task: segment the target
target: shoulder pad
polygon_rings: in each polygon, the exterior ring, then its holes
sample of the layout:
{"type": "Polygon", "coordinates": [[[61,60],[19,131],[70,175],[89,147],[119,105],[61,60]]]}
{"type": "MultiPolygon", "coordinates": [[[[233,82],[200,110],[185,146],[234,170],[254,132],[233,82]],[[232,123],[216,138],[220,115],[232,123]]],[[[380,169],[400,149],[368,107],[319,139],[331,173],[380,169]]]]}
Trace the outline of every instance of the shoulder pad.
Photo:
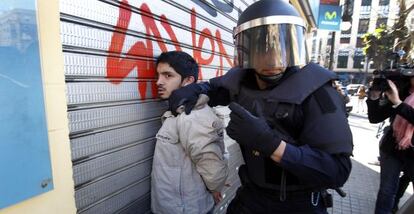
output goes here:
{"type": "Polygon", "coordinates": [[[320,108],[323,113],[331,113],[335,111],[336,110],[336,106],[328,92],[326,88],[327,87],[321,87],[315,91],[314,96],[320,108]]]}
{"type": "Polygon", "coordinates": [[[221,87],[226,89],[233,93],[235,93],[239,91],[240,83],[244,76],[246,75],[247,71],[243,69],[237,67],[233,67],[223,75],[218,77],[213,78],[209,80],[210,84],[213,88],[219,88],[221,87]]]}
{"type": "Polygon", "coordinates": [[[336,78],[336,74],[314,63],[310,63],[295,73],[285,80],[278,86],[274,89],[272,91],[267,98],[289,103],[300,104],[311,94],[328,82],[336,78]]]}

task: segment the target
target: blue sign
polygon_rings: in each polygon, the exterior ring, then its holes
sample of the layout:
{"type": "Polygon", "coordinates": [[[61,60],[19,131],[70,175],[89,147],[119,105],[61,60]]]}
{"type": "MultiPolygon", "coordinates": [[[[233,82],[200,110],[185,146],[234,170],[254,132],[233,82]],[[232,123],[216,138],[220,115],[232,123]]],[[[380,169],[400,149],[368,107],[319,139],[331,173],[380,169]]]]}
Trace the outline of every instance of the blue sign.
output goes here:
{"type": "Polygon", "coordinates": [[[53,188],[47,129],[45,117],[45,110],[39,52],[39,45],[36,19],[35,0],[1,0],[0,5],[0,19],[2,23],[0,27],[0,126],[0,209],[11,205],[48,191],[53,188]]]}
{"type": "Polygon", "coordinates": [[[321,29],[335,31],[339,31],[340,29],[342,10],[343,9],[339,6],[327,5],[320,5],[319,12],[318,25],[318,29],[321,29]]]}

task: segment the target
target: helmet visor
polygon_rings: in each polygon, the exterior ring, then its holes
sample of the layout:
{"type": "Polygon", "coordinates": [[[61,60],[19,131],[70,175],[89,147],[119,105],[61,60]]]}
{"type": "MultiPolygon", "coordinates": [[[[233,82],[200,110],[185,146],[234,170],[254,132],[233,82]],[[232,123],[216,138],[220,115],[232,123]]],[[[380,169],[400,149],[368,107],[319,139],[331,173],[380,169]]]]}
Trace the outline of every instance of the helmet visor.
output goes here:
{"type": "Polygon", "coordinates": [[[279,69],[294,66],[305,65],[305,52],[304,27],[292,24],[272,24],[270,25],[264,25],[248,29],[241,32],[235,36],[236,54],[235,65],[244,68],[256,69],[257,71],[279,69]]]}

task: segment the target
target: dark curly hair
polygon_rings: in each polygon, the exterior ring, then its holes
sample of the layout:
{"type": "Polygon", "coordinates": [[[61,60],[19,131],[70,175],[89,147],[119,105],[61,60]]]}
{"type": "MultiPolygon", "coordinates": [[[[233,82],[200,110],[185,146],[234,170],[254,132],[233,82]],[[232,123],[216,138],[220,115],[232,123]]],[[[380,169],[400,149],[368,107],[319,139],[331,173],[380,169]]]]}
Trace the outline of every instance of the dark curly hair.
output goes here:
{"type": "Polygon", "coordinates": [[[175,71],[181,75],[182,79],[183,79],[189,76],[193,76],[196,82],[198,79],[198,65],[194,59],[188,54],[184,52],[180,51],[170,51],[168,52],[164,52],[157,58],[156,63],[156,67],[157,67],[159,63],[168,63],[175,71]]]}

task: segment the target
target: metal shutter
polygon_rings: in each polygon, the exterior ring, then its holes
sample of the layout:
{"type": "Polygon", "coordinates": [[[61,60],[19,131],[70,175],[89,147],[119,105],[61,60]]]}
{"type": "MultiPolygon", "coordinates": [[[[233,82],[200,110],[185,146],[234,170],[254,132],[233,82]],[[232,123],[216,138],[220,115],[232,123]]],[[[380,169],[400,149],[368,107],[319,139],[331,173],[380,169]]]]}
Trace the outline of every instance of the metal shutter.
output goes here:
{"type": "MultiPolygon", "coordinates": [[[[173,50],[182,50],[192,55],[201,65],[201,78],[205,80],[222,74],[233,65],[233,47],[232,31],[239,14],[254,0],[222,0],[218,1],[186,0],[153,0],[149,1],[139,0],[120,1],[112,0],[62,0],[60,4],[61,32],[64,60],[72,157],[75,186],[75,196],[78,213],[150,213],[150,176],[154,146],[154,137],[161,125],[160,116],[166,109],[166,104],[156,99],[154,60],[162,51],[173,50]]],[[[216,212],[224,212],[239,185],[236,169],[242,161],[237,145],[227,139],[226,143],[230,156],[229,164],[232,170],[228,180],[231,185],[224,190],[225,200],[217,206],[216,212]]],[[[219,109],[225,116],[227,109],[219,109]]]]}

